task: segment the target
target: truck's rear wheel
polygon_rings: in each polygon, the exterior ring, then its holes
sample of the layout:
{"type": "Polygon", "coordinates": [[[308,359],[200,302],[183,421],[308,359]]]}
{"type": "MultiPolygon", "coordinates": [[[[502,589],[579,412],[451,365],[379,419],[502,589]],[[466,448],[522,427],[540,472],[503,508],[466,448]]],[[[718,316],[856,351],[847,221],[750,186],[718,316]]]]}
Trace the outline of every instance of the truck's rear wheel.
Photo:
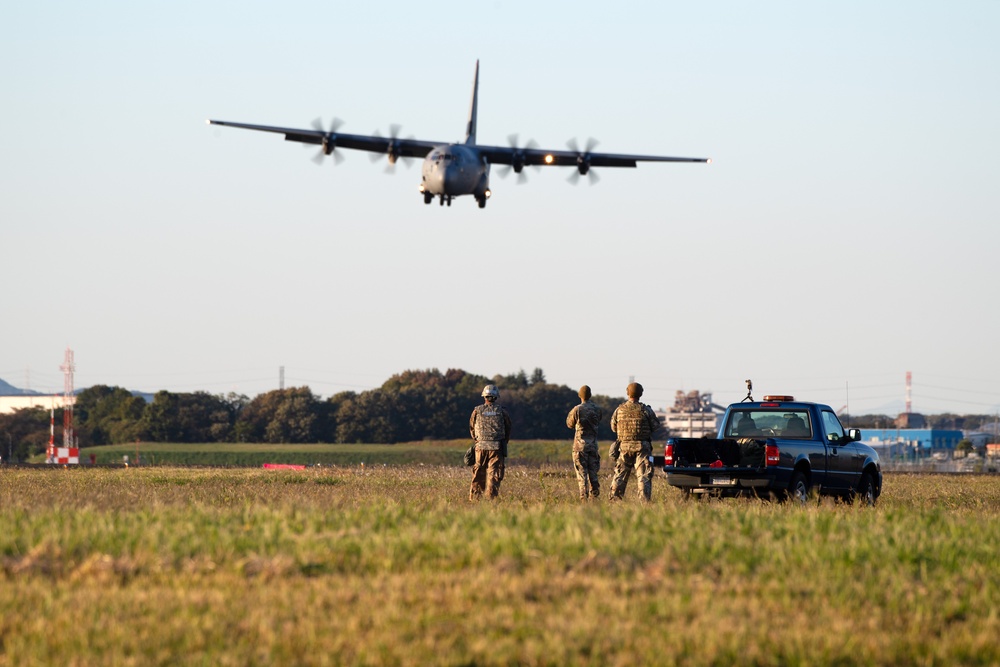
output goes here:
{"type": "Polygon", "coordinates": [[[800,470],[796,470],[793,474],[789,488],[788,494],[790,499],[800,504],[805,504],[808,499],[810,487],[808,478],[806,474],[800,470]]]}

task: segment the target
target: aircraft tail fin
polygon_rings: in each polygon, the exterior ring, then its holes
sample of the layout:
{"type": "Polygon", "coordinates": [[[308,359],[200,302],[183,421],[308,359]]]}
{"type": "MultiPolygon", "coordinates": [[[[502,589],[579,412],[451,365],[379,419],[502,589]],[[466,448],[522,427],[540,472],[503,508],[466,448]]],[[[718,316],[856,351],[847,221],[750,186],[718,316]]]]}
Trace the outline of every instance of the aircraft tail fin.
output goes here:
{"type": "Polygon", "coordinates": [[[479,61],[477,60],[476,64],[473,93],[466,134],[465,144],[473,146],[476,142],[477,118],[478,96],[479,66],[479,61]]]}

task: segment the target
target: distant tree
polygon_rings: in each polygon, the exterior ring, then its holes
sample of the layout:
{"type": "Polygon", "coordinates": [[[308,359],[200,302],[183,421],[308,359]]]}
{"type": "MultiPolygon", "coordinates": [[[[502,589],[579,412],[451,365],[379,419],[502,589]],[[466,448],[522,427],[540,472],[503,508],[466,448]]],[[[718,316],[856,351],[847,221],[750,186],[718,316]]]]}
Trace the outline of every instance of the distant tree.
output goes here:
{"type": "Polygon", "coordinates": [[[176,442],[187,443],[225,441],[229,438],[232,431],[232,406],[224,397],[209,394],[205,392],[179,393],[160,391],[155,394],[153,401],[147,408],[145,414],[146,432],[149,439],[156,442],[176,442]]]}
{"type": "Polygon", "coordinates": [[[536,384],[524,389],[511,391],[501,394],[501,403],[510,411],[512,423],[512,432],[516,438],[564,439],[573,437],[564,422],[570,409],[580,401],[575,392],[567,387],[545,384],[536,384]]]}
{"type": "Polygon", "coordinates": [[[220,402],[212,417],[210,431],[212,442],[228,442],[236,437],[236,425],[243,409],[249,404],[250,400],[246,395],[230,392],[224,396],[219,395],[220,402]]]}
{"type": "Polygon", "coordinates": [[[407,371],[391,378],[380,388],[396,413],[395,436],[402,440],[413,440],[433,438],[444,439],[461,438],[467,436],[467,419],[475,405],[481,402],[482,388],[490,381],[484,377],[467,373],[456,369],[450,369],[443,374],[436,369],[421,371],[407,371]]]}
{"type": "Polygon", "coordinates": [[[244,441],[275,443],[309,443],[318,442],[326,408],[321,406],[320,402],[307,386],[280,390],[274,390],[257,396],[242,409],[238,418],[235,430],[244,441]]]}
{"type": "Polygon", "coordinates": [[[359,394],[341,405],[336,415],[337,427],[337,441],[344,443],[390,443],[397,442],[400,434],[398,415],[388,393],[377,388],[359,394]]]}
{"type": "Polygon", "coordinates": [[[546,383],[545,375],[542,369],[536,367],[533,372],[529,382],[532,386],[546,383]]]}
{"type": "Polygon", "coordinates": [[[501,391],[505,390],[512,391],[512,390],[525,389],[529,386],[528,376],[522,368],[518,373],[507,375],[495,375],[492,379],[492,383],[497,385],[501,391]]]}
{"type": "Polygon", "coordinates": [[[110,387],[106,385],[96,385],[81,391],[78,395],[73,408],[76,434],[83,446],[92,445],[117,444],[129,442],[146,437],[145,426],[143,418],[147,406],[145,400],[120,387],[110,387]]]}
{"type": "Polygon", "coordinates": [[[974,445],[972,441],[968,439],[961,439],[957,444],[955,448],[957,454],[961,457],[965,457],[974,451],[974,445]]]}
{"type": "Polygon", "coordinates": [[[341,442],[338,438],[337,431],[339,424],[339,420],[338,415],[342,406],[356,397],[358,393],[351,391],[346,391],[333,395],[327,399],[325,408],[326,418],[323,423],[319,438],[321,442],[331,442],[329,443],[341,442]]]}
{"type": "Polygon", "coordinates": [[[39,407],[17,409],[10,414],[0,414],[0,453],[5,461],[24,461],[37,454],[45,452],[47,447],[50,433],[50,415],[49,411],[39,407]]]}

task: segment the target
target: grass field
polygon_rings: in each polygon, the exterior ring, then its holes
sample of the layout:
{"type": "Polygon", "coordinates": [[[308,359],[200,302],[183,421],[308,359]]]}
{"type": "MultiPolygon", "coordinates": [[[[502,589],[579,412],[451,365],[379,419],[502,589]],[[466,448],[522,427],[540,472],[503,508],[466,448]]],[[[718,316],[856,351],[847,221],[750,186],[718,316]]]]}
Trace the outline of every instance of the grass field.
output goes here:
{"type": "Polygon", "coordinates": [[[569,466],[510,467],[498,502],[468,503],[468,468],[413,464],[324,467],[300,470],[146,468],[142,469],[0,469],[0,665],[294,664],[449,665],[831,665],[992,665],[1000,663],[1000,572],[994,563],[1000,550],[1000,478],[984,476],[889,476],[876,509],[823,501],[806,507],[746,500],[685,502],[657,476],[652,504],[635,500],[633,479],[626,502],[580,504],[569,466]]]}
{"type": "MultiPolygon", "coordinates": [[[[81,463],[89,463],[91,454],[95,457],[95,462],[102,465],[122,464],[125,455],[133,466],[138,458],[144,465],[169,466],[210,466],[259,467],[265,463],[276,463],[330,466],[385,465],[459,465],[470,440],[426,441],[385,445],[361,444],[229,444],[210,443],[200,444],[150,443],[124,444],[88,447],[80,450],[81,463]]],[[[571,449],[571,440],[563,441],[519,441],[511,443],[510,462],[533,465],[568,462],[571,449]]],[[[45,456],[43,452],[33,458],[33,463],[44,463],[45,456]]]]}

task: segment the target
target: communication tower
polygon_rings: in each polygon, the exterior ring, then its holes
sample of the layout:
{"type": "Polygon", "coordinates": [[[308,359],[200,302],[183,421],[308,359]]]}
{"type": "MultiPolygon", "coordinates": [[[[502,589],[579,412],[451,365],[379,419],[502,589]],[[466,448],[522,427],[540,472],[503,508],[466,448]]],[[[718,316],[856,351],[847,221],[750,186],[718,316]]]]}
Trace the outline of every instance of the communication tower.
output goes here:
{"type": "Polygon", "coordinates": [[[74,446],[73,417],[73,406],[75,401],[74,390],[74,376],[75,368],[73,351],[67,346],[64,359],[64,363],[60,368],[64,373],[64,417],[63,446],[69,448],[74,446]]]}
{"type": "Polygon", "coordinates": [[[906,373],[905,398],[905,412],[908,416],[911,412],[912,405],[911,396],[911,390],[912,374],[909,370],[906,373]]]}

